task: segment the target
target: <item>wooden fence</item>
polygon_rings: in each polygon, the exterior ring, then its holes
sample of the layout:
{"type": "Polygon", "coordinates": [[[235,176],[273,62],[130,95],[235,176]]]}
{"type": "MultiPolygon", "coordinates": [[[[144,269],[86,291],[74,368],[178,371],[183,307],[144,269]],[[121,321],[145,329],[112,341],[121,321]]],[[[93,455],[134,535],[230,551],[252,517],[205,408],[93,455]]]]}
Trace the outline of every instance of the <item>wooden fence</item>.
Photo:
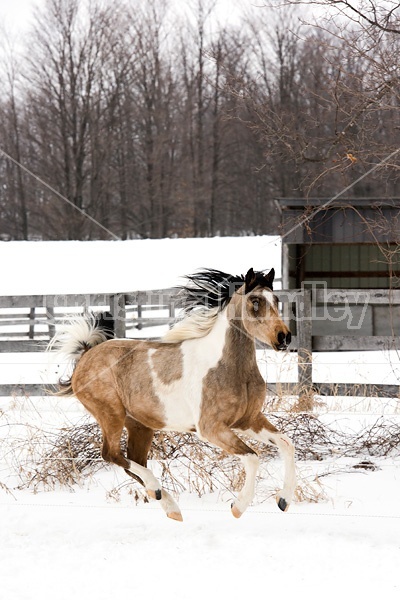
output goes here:
{"type": "MultiPolygon", "coordinates": [[[[295,332],[290,348],[290,352],[297,352],[298,382],[294,384],[268,384],[269,393],[313,392],[325,395],[351,395],[399,397],[399,385],[329,384],[313,381],[312,364],[312,352],[324,351],[387,350],[400,348],[400,337],[395,330],[391,336],[371,336],[359,335],[360,331],[351,324],[348,335],[313,335],[313,324],[316,318],[331,320],[347,318],[351,321],[351,307],[382,305],[387,306],[389,319],[391,306],[400,306],[400,290],[352,290],[306,289],[276,291],[286,317],[291,323],[295,332]],[[330,314],[332,306],[335,311],[342,310],[338,317],[330,314]],[[321,307],[325,307],[326,313],[321,314],[321,307]]],[[[115,294],[41,295],[33,296],[0,296],[0,353],[43,352],[48,342],[67,315],[82,313],[86,309],[107,309],[114,315],[117,337],[153,337],[144,335],[152,328],[171,325],[177,318],[177,297],[175,289],[165,289],[115,294]]],[[[0,396],[19,395],[43,395],[42,385],[37,384],[0,384],[0,396]]]]}

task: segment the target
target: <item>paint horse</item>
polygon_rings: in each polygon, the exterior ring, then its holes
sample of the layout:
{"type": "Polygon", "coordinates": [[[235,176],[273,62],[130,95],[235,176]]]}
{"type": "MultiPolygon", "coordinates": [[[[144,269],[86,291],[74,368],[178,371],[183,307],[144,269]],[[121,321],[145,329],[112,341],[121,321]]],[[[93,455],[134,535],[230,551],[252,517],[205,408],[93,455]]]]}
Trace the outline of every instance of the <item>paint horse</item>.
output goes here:
{"type": "Polygon", "coordinates": [[[239,457],[245,470],[245,483],[231,506],[232,513],[238,519],[253,500],[259,459],[255,451],[243,441],[242,437],[260,441],[278,448],[285,464],[284,484],[277,496],[278,507],[285,512],[292,499],[296,483],[293,444],[269,422],[262,412],[267,388],[256,363],[255,338],[279,351],[286,350],[292,336],[278,313],[278,302],[273,290],[274,269],[267,274],[250,269],[245,276],[235,276],[215,270],[204,270],[187,278],[188,283],[178,291],[185,317],[176,323],[159,342],[127,339],[112,339],[103,315],[99,318],[83,317],[57,336],[58,349],[76,363],[71,378],[60,383],[60,394],[76,396],[97,421],[103,431],[102,456],[105,460],[120,466],[146,488],[148,496],[158,501],[168,517],[180,521],[182,516],[178,505],[147,467],[147,457],[155,430],[189,432],[229,453],[239,457]],[[121,453],[120,440],[124,426],[128,430],[127,457],[121,453]]]}

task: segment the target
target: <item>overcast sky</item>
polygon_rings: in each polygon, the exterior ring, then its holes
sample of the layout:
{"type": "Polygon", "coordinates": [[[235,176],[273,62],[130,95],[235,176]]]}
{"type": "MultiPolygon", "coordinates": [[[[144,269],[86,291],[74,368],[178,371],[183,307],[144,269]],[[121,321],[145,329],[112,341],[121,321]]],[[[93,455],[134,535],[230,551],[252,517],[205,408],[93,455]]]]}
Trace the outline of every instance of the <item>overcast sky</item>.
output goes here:
{"type": "MultiPolygon", "coordinates": [[[[35,6],[45,5],[45,0],[0,0],[0,19],[1,23],[5,24],[7,28],[13,30],[26,29],[29,25],[30,20],[34,12],[35,6]]],[[[218,18],[224,20],[236,20],[240,6],[259,6],[263,4],[263,0],[217,0],[217,8],[218,18]]],[[[184,3],[188,0],[175,0],[180,3],[184,3]]],[[[147,0],[135,0],[139,2],[147,0]]]]}
{"type": "Polygon", "coordinates": [[[0,0],[0,17],[1,21],[11,28],[24,27],[28,24],[32,11],[32,7],[34,3],[34,0],[0,0]]]}

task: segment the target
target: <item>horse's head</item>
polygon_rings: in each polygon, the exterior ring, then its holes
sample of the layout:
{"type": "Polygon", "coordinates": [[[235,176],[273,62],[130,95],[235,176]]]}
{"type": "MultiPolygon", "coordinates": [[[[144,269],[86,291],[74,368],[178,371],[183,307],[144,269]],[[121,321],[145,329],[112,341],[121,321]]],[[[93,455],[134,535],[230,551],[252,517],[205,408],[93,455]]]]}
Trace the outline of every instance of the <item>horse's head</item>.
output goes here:
{"type": "Polygon", "coordinates": [[[235,305],[236,305],[235,316],[240,318],[244,328],[250,336],[254,337],[263,342],[268,344],[277,351],[282,350],[286,350],[291,341],[291,334],[288,328],[283,321],[278,312],[278,299],[273,293],[273,282],[275,273],[273,268],[267,275],[261,272],[255,272],[250,268],[245,277],[245,284],[238,290],[235,305]]]}

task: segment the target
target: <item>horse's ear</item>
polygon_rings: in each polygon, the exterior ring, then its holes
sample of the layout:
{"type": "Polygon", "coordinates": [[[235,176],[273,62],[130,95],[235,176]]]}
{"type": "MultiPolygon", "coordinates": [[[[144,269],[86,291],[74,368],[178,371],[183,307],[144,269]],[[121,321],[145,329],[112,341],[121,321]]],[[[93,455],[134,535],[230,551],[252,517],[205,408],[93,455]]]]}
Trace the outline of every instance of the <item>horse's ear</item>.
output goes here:
{"type": "Polygon", "coordinates": [[[247,273],[245,277],[245,294],[249,293],[255,286],[256,278],[253,268],[250,268],[247,273]]]}
{"type": "Polygon", "coordinates": [[[268,282],[267,285],[272,291],[273,289],[273,283],[275,276],[275,272],[274,268],[272,268],[269,273],[265,276],[265,278],[267,281],[268,282]]]}

